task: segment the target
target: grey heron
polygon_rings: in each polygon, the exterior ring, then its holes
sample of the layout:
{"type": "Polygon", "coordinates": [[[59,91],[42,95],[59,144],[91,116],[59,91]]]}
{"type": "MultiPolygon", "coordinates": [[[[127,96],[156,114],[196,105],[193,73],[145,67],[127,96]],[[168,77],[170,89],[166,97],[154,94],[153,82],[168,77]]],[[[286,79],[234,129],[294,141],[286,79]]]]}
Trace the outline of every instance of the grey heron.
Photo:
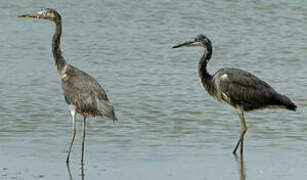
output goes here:
{"type": "Polygon", "coordinates": [[[70,111],[72,118],[72,133],[71,140],[66,160],[68,164],[76,132],[76,113],[82,114],[83,118],[82,145],[81,163],[83,163],[84,150],[85,134],[86,118],[89,116],[106,116],[114,121],[118,118],[115,116],[114,109],[101,85],[91,76],[85,72],[67,63],[62,54],[60,47],[60,43],[62,31],[62,25],[61,16],[55,9],[47,8],[35,13],[28,14],[17,16],[23,18],[31,18],[46,19],[51,21],[55,23],[55,32],[52,39],[52,50],[54,62],[59,76],[61,80],[61,84],[63,93],[65,100],[69,106],[70,111]]]}
{"type": "Polygon", "coordinates": [[[285,108],[289,110],[295,111],[297,107],[287,96],[279,94],[270,85],[248,72],[234,68],[223,68],[219,70],[213,75],[209,74],[207,70],[207,64],[210,60],[212,55],[212,42],[204,35],[200,34],[194,39],[172,47],[174,48],[185,47],[200,46],[205,48],[205,52],[199,62],[198,69],[198,73],[201,83],[208,93],[219,101],[224,101],[234,107],[240,119],[240,136],[233,151],[234,155],[238,147],[240,144],[240,154],[243,155],[243,148],[244,136],[247,130],[247,128],[244,116],[244,111],[250,111],[265,108],[285,108]]]}

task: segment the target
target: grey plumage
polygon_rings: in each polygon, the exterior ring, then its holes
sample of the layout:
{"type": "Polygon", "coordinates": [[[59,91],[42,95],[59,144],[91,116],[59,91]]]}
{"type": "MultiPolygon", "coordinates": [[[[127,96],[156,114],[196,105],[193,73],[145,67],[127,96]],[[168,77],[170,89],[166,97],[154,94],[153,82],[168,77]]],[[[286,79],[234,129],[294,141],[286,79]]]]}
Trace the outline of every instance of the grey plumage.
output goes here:
{"type": "Polygon", "coordinates": [[[199,77],[203,86],[211,96],[215,97],[218,101],[224,101],[233,106],[236,110],[240,118],[240,137],[234,149],[233,153],[235,153],[239,145],[241,145],[241,154],[243,154],[243,148],[244,136],[247,130],[244,115],[244,111],[250,111],[263,108],[284,108],[295,111],[297,107],[287,96],[282,95],[278,93],[269,85],[265,82],[248,72],[239,69],[231,68],[227,68],[221,69],[214,74],[213,76],[208,73],[207,68],[207,64],[210,60],[212,55],[212,43],[206,36],[202,35],[198,35],[194,40],[185,42],[181,44],[174,46],[173,48],[197,46],[203,46],[206,50],[199,63],[198,70],[199,77]]]}
{"type": "Polygon", "coordinates": [[[218,95],[217,100],[223,100],[233,106],[238,105],[242,105],[245,111],[249,111],[263,108],[271,106],[281,107],[293,110],[295,109],[295,105],[285,96],[281,95],[274,90],[270,85],[248,72],[239,69],[231,68],[224,68],[226,69],[221,69],[213,76],[212,81],[215,87],[216,92],[214,93],[218,95]]]}
{"type": "Polygon", "coordinates": [[[84,116],[90,116],[90,115],[94,116],[98,115],[103,116],[103,115],[113,120],[117,120],[116,116],[115,116],[113,107],[110,103],[106,94],[104,90],[98,82],[92,77],[86,73],[82,71],[77,68],[67,64],[67,69],[62,76],[61,81],[64,96],[67,104],[72,104],[76,106],[76,111],[84,116]]]}
{"type": "Polygon", "coordinates": [[[76,129],[76,113],[82,114],[83,118],[82,147],[81,162],[83,163],[84,148],[85,136],[85,128],[86,118],[89,116],[105,116],[113,120],[113,121],[117,120],[115,115],[113,106],[109,101],[107,96],[104,90],[98,82],[90,75],[67,63],[62,54],[60,47],[60,42],[62,30],[61,17],[59,13],[53,9],[47,8],[35,13],[22,15],[17,17],[28,18],[35,18],[46,19],[54,22],[56,26],[55,32],[52,39],[52,51],[55,65],[57,69],[58,74],[61,79],[61,83],[64,97],[69,107],[72,116],[73,126],[71,141],[68,152],[66,160],[67,164],[69,161],[70,155],[76,132],[75,127],[76,129]]]}

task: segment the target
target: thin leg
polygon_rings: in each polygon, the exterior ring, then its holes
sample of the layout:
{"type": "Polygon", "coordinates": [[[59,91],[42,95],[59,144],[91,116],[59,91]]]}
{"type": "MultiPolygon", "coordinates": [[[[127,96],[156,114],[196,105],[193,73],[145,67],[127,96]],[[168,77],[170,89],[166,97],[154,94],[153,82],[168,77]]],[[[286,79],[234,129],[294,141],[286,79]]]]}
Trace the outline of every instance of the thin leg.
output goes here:
{"type": "Polygon", "coordinates": [[[239,145],[241,144],[240,149],[240,153],[242,156],[243,152],[243,148],[244,136],[247,130],[247,128],[244,116],[244,112],[243,107],[239,106],[238,107],[237,105],[236,110],[239,116],[240,120],[240,137],[233,151],[233,153],[236,153],[236,151],[239,145]]]}
{"type": "Polygon", "coordinates": [[[85,134],[86,119],[86,117],[85,115],[83,121],[83,125],[82,140],[82,147],[81,162],[82,166],[83,165],[84,153],[84,148],[85,136],[86,132],[85,134]]]}
{"type": "Polygon", "coordinates": [[[70,104],[70,109],[72,117],[72,133],[71,140],[67,156],[66,161],[67,165],[69,162],[70,155],[71,153],[72,147],[74,140],[76,132],[76,119],[75,121],[76,113],[75,106],[71,105],[70,104]]]}

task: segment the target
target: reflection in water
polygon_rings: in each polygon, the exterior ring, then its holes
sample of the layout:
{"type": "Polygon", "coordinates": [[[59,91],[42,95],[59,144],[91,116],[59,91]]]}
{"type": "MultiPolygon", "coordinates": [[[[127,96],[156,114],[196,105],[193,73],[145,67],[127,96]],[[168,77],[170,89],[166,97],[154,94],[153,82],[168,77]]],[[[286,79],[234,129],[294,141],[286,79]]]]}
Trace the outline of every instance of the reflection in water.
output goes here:
{"type": "Polygon", "coordinates": [[[84,180],[84,165],[82,160],[81,167],[81,179],[84,180]]]}
{"type": "Polygon", "coordinates": [[[238,168],[239,167],[240,167],[239,172],[240,170],[240,180],[245,180],[246,178],[245,168],[244,163],[244,158],[242,154],[239,158],[235,153],[234,156],[236,160],[237,164],[239,164],[238,168]]]}
{"type": "Polygon", "coordinates": [[[69,163],[66,163],[67,170],[69,175],[69,179],[72,180],[73,180],[71,171],[69,163]]]}
{"type": "MultiPolygon", "coordinates": [[[[69,180],[73,180],[72,173],[70,168],[70,164],[68,163],[66,163],[67,170],[69,175],[69,180]]],[[[81,180],[84,180],[84,165],[85,164],[81,163],[81,180]]]]}

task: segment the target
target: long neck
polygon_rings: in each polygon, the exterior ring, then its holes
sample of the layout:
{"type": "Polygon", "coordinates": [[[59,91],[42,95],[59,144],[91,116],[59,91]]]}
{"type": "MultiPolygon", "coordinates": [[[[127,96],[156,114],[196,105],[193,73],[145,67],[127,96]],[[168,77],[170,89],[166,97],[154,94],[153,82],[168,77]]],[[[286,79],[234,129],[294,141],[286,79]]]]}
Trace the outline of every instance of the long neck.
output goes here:
{"type": "Polygon", "coordinates": [[[207,70],[207,64],[209,61],[212,55],[212,47],[209,43],[206,47],[207,48],[207,52],[205,52],[203,56],[201,58],[198,66],[198,70],[199,76],[202,82],[202,83],[206,83],[210,80],[212,79],[212,75],[209,74],[207,70]]]}
{"type": "Polygon", "coordinates": [[[56,28],[56,29],[52,39],[52,51],[54,59],[54,62],[57,69],[58,74],[61,76],[63,71],[63,69],[67,63],[66,62],[62,55],[62,53],[60,47],[60,42],[62,30],[61,22],[61,18],[59,18],[56,22],[55,20],[56,28]]]}
{"type": "Polygon", "coordinates": [[[215,85],[213,83],[212,78],[213,76],[208,73],[207,68],[207,64],[209,61],[212,55],[212,47],[210,44],[206,46],[207,50],[202,57],[199,63],[198,69],[199,77],[203,86],[207,91],[210,95],[214,96],[215,92],[215,85]]]}

